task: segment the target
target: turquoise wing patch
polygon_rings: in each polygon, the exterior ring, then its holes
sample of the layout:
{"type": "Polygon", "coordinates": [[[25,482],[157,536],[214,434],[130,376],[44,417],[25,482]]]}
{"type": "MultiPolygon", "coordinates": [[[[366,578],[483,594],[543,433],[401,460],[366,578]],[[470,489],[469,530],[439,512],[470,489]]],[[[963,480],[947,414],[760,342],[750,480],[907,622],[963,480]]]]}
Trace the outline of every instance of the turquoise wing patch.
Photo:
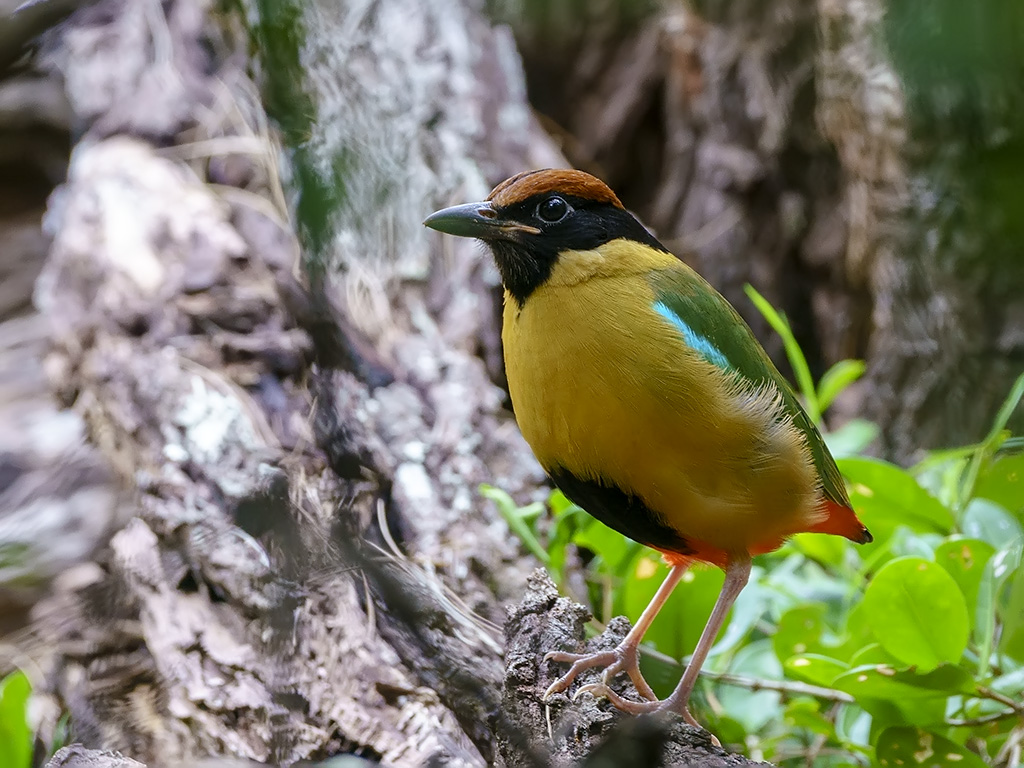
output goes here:
{"type": "Polygon", "coordinates": [[[700,355],[708,362],[720,368],[727,370],[731,369],[730,363],[722,351],[717,348],[709,338],[698,333],[677,314],[665,302],[659,301],[652,305],[655,311],[670,322],[681,334],[686,344],[700,355]]]}

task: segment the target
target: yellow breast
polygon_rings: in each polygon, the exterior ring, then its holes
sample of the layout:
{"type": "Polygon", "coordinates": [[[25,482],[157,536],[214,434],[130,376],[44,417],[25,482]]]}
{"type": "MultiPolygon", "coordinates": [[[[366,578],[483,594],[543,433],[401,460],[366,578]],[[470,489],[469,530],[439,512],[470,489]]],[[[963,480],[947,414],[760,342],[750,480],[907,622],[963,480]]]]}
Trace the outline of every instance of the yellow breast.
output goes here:
{"type": "Polygon", "coordinates": [[[524,436],[547,471],[562,469],[582,479],[601,481],[641,500],[684,539],[731,553],[750,550],[759,543],[800,530],[818,515],[818,480],[803,438],[784,415],[774,389],[745,387],[685,346],[677,330],[652,309],[656,299],[644,276],[653,269],[679,268],[673,256],[650,251],[642,259],[620,258],[627,244],[615,240],[597,250],[562,255],[550,279],[527,299],[522,307],[506,296],[503,331],[506,371],[516,417],[524,436]]]}

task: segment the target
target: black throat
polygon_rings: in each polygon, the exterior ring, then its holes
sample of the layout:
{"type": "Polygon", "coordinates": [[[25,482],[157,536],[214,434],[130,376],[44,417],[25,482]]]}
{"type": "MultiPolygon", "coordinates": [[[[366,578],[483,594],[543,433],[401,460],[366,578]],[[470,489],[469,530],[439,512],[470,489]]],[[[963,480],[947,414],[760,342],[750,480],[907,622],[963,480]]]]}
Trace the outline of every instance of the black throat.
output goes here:
{"type": "Polygon", "coordinates": [[[547,281],[561,253],[570,250],[591,250],[615,239],[628,239],[668,253],[668,249],[653,236],[628,212],[611,204],[599,203],[572,196],[562,196],[574,209],[570,215],[557,223],[545,223],[534,215],[538,204],[551,195],[545,194],[532,197],[500,211],[498,215],[507,220],[521,222],[541,229],[537,235],[517,233],[514,240],[498,239],[488,241],[504,286],[521,308],[533,292],[547,281]]]}

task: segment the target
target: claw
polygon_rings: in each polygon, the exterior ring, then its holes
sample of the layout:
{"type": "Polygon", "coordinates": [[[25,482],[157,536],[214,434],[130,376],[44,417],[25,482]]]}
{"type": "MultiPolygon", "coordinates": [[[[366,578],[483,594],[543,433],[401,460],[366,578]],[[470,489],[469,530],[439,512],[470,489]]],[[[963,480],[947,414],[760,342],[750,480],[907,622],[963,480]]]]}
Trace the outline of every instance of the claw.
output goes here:
{"type": "Polygon", "coordinates": [[[635,646],[623,643],[612,650],[590,654],[576,654],[559,651],[549,652],[544,657],[544,661],[553,661],[557,663],[572,663],[570,669],[561,677],[549,686],[543,695],[541,700],[545,700],[552,695],[567,690],[580,673],[592,667],[605,666],[602,676],[602,683],[607,688],[614,677],[622,672],[627,672],[639,695],[644,699],[650,701],[657,701],[655,694],[640,672],[638,654],[635,646]]]}
{"type": "Polygon", "coordinates": [[[557,651],[547,653],[543,661],[554,661],[558,663],[572,663],[570,669],[561,677],[549,686],[543,695],[541,700],[547,700],[551,695],[565,691],[580,673],[586,669],[604,664],[608,665],[616,662],[618,657],[614,651],[610,651],[593,654],[574,654],[566,652],[557,651]]]}

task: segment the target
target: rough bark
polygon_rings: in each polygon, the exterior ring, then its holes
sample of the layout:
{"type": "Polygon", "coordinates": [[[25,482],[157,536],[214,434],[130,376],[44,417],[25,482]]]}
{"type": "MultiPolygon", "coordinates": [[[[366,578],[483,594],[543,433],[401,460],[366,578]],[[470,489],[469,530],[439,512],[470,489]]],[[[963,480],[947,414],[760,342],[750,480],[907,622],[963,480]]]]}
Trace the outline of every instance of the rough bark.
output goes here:
{"type": "MultiPolygon", "coordinates": [[[[295,320],[336,321],[293,277],[297,246],[287,220],[266,121],[227,38],[219,37],[203,1],[157,5],[105,2],[84,9],[53,34],[47,51],[50,64],[62,73],[75,117],[86,127],[67,176],[47,215],[54,242],[37,289],[37,305],[52,327],[54,388],[85,415],[93,440],[137,486],[136,517],[113,537],[103,567],[37,606],[35,634],[46,641],[44,689],[70,709],[78,738],[87,744],[118,748],[150,763],[221,753],[280,763],[343,752],[365,752],[392,764],[420,765],[430,758],[471,766],[485,761],[490,736],[477,728],[469,738],[450,707],[458,695],[438,683],[465,670],[477,686],[499,680],[499,644],[450,601],[442,604],[438,569],[485,610],[498,604],[462,550],[452,547],[441,560],[438,522],[409,515],[432,512],[414,495],[446,479],[450,492],[496,474],[466,440],[483,418],[500,419],[500,399],[469,355],[450,354],[444,371],[390,384],[374,395],[326,370],[311,371],[317,338],[295,320]],[[331,449],[324,408],[351,431],[377,416],[388,428],[371,425],[366,438],[377,451],[369,479],[332,472],[316,440],[331,449]],[[376,523],[379,504],[409,555],[402,589],[376,575],[366,550],[355,560],[351,542],[376,523]],[[421,463],[438,455],[440,464],[470,461],[465,475],[428,476],[421,463]],[[456,400],[465,411],[455,414],[450,429],[430,429],[423,419],[456,400]],[[417,605],[417,613],[397,613],[379,597],[387,584],[417,605]],[[441,654],[418,629],[424,626],[456,631],[441,654]],[[403,627],[413,635],[404,645],[396,638],[403,627]],[[310,382],[322,408],[312,412],[310,382]]],[[[466,531],[494,542],[489,549],[468,538],[481,560],[519,557],[468,495],[466,531]]],[[[494,424],[488,434],[508,470],[536,482],[536,471],[513,429],[501,434],[494,424]]],[[[420,355],[444,351],[421,343],[420,355]]]]}
{"type": "MultiPolygon", "coordinates": [[[[406,0],[305,4],[288,32],[301,31],[302,87],[317,112],[301,145],[281,150],[247,71],[251,64],[263,84],[269,62],[250,62],[241,52],[247,34],[266,34],[263,5],[249,6],[246,31],[234,16],[215,16],[208,0],[155,3],[103,0],[82,8],[46,37],[38,62],[63,87],[78,137],[65,180],[50,198],[45,226],[53,241],[35,286],[35,308],[46,327],[47,381],[59,404],[79,415],[90,445],[131,489],[129,512],[96,560],[64,574],[33,609],[31,627],[18,641],[33,659],[44,730],[69,711],[75,738],[86,748],[114,749],[150,765],[166,765],[210,755],[283,764],[351,753],[390,765],[482,765],[496,761],[496,737],[524,744],[539,737],[510,723],[500,697],[503,605],[521,596],[530,567],[498,514],[475,494],[479,482],[494,482],[525,500],[540,492],[543,476],[514,426],[497,385],[496,278],[493,267],[474,246],[430,239],[419,224],[424,214],[448,202],[483,194],[492,183],[522,167],[562,163],[528,113],[512,39],[459,1],[425,4],[406,0]],[[309,228],[312,181],[340,170],[347,195],[331,200],[326,236],[316,242],[309,228]]],[[[276,115],[289,139],[288,114],[276,115]]]]}
{"type": "Polygon", "coordinates": [[[146,768],[143,764],[126,757],[115,751],[105,750],[88,750],[77,744],[59,749],[48,762],[46,768],[146,768]]]}
{"type": "Polygon", "coordinates": [[[124,519],[125,507],[115,476],[101,452],[87,442],[85,425],[79,413],[61,407],[50,394],[45,370],[50,331],[44,318],[31,307],[32,290],[47,256],[49,243],[40,226],[49,190],[63,178],[66,170],[71,118],[60,80],[26,64],[13,66],[39,28],[28,22],[13,23],[10,16],[17,3],[0,2],[0,268],[0,633],[14,632],[27,624],[31,607],[64,572],[89,558],[105,543],[118,519],[124,519]]]}
{"type": "MultiPolygon", "coordinates": [[[[512,728],[498,734],[498,751],[508,768],[532,768],[536,766],[702,766],[714,767],[762,765],[728,753],[713,745],[707,732],[684,723],[677,717],[626,717],[607,702],[585,693],[576,703],[566,693],[558,694],[543,702],[541,695],[564,671],[564,666],[542,661],[544,654],[553,649],[583,652],[610,650],[620,643],[631,627],[622,617],[612,620],[600,635],[584,643],[584,624],[590,617],[585,608],[560,595],[545,571],[539,569],[529,579],[525,599],[510,611],[505,626],[506,648],[502,711],[512,728]]],[[[624,675],[612,682],[617,693],[636,700],[636,691],[624,675]]],[[[587,670],[573,687],[599,681],[600,670],[587,670]]]]}

